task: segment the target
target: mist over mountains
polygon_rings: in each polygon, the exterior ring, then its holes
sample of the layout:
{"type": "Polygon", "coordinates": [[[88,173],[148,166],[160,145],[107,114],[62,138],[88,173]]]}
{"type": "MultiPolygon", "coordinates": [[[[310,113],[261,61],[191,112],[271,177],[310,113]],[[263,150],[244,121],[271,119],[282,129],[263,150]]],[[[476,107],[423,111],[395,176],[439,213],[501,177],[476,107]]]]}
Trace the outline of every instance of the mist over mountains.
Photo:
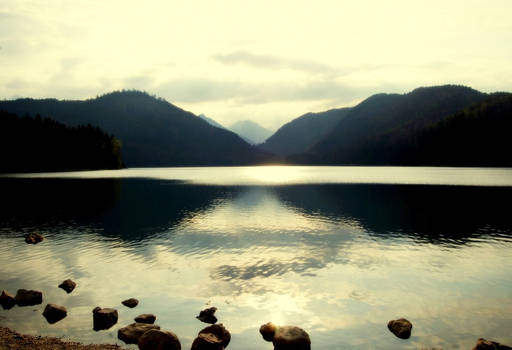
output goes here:
{"type": "Polygon", "coordinates": [[[512,114],[512,94],[506,93],[487,94],[464,86],[447,85],[419,88],[405,94],[376,94],[353,107],[305,114],[285,124],[269,137],[268,132],[254,123],[245,121],[238,124],[239,136],[204,115],[197,116],[161,99],[139,91],[118,91],[85,101],[61,101],[54,99],[37,100],[28,98],[0,102],[0,109],[19,116],[39,114],[69,126],[88,125],[97,127],[121,140],[123,161],[128,167],[169,166],[250,165],[278,163],[328,165],[437,165],[460,166],[512,166],[510,137],[512,114]],[[253,140],[267,140],[255,147],[244,140],[251,131],[253,140]]]}

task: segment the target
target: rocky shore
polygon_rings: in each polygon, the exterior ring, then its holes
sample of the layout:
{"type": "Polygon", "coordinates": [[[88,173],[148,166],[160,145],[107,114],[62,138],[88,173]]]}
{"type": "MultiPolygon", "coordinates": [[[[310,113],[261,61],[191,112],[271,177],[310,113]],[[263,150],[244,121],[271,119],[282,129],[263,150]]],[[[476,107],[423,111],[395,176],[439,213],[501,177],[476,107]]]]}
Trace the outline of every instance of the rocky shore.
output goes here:
{"type": "Polygon", "coordinates": [[[53,337],[48,337],[25,335],[20,334],[6,327],[0,327],[0,350],[8,349],[12,350],[23,349],[58,350],[121,350],[126,349],[117,345],[105,344],[96,344],[84,345],[78,342],[64,341],[61,339],[53,337]]]}

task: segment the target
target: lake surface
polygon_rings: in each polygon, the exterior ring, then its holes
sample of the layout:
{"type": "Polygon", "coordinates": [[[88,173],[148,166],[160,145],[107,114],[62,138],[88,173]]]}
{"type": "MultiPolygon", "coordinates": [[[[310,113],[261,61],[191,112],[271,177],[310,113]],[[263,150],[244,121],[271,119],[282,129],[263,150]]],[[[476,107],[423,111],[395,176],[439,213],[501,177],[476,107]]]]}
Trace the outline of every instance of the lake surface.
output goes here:
{"type": "Polygon", "coordinates": [[[233,335],[228,349],[242,350],[273,349],[258,333],[259,325],[268,322],[298,325],[310,334],[313,349],[416,349],[434,347],[449,349],[471,349],[480,336],[512,346],[512,169],[391,167],[273,167],[207,168],[169,168],[0,176],[0,287],[14,294],[19,288],[43,290],[43,304],[0,311],[0,324],[24,333],[60,336],[87,343],[119,343],[116,330],[130,323],[140,313],[155,313],[158,325],[177,334],[186,350],[204,324],[194,318],[201,309],[216,305],[218,318],[233,335]],[[92,309],[96,306],[117,308],[120,321],[108,331],[92,331],[92,309]],[[400,340],[386,329],[388,320],[404,317],[414,323],[411,339],[400,340]],[[52,326],[40,315],[47,302],[67,306],[68,316],[52,326]],[[39,245],[27,245],[21,236],[37,230],[47,238],[39,245]],[[56,286],[67,277],[77,281],[78,287],[69,295],[56,286]],[[136,297],[141,303],[132,310],[121,305],[121,300],[136,297]]]}

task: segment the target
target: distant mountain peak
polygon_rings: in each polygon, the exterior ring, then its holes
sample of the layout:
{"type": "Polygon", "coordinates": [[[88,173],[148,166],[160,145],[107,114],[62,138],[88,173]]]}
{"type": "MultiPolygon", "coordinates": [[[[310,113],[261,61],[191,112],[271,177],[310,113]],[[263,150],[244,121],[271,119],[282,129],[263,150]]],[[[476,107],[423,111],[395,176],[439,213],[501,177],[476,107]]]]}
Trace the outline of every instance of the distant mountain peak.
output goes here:
{"type": "Polygon", "coordinates": [[[253,121],[249,120],[241,120],[232,124],[229,129],[236,133],[243,138],[248,142],[252,144],[258,144],[263,142],[269,137],[273,134],[273,131],[265,128],[253,121]]]}

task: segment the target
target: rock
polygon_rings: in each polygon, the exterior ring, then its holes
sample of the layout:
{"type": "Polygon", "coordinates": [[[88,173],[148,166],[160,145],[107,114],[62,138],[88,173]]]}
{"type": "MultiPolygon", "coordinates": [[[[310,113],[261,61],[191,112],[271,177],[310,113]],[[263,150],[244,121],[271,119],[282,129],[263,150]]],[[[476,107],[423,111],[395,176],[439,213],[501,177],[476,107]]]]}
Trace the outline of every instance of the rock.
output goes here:
{"type": "Polygon", "coordinates": [[[140,350],[181,350],[181,345],[179,340],[177,336],[173,333],[169,331],[163,331],[155,329],[150,329],[143,334],[139,339],[138,346],[140,350]]]}
{"type": "Polygon", "coordinates": [[[216,307],[213,307],[200,311],[200,313],[196,318],[203,322],[207,323],[214,324],[217,322],[217,318],[214,315],[214,314],[217,310],[217,308],[216,307]]]}
{"type": "Polygon", "coordinates": [[[139,338],[147,331],[154,329],[160,329],[159,325],[155,325],[143,323],[133,323],[118,330],[118,338],[127,344],[138,344],[139,338]]]}
{"type": "Polygon", "coordinates": [[[44,312],[43,310],[43,315],[50,324],[53,324],[59,321],[67,316],[67,311],[65,307],[56,305],[51,303],[46,305],[44,312]]]}
{"type": "Polygon", "coordinates": [[[122,304],[128,307],[133,308],[137,306],[139,302],[138,300],[134,298],[132,298],[122,301],[122,304]]]}
{"type": "Polygon", "coordinates": [[[141,314],[134,319],[135,322],[140,323],[152,324],[155,322],[156,318],[156,316],[152,314],[141,314]]]}
{"type": "Polygon", "coordinates": [[[31,244],[36,244],[44,240],[44,238],[41,234],[37,233],[30,233],[24,236],[25,240],[26,243],[31,244]]]}
{"type": "Polygon", "coordinates": [[[207,333],[215,335],[217,338],[221,340],[221,345],[225,348],[227,347],[231,339],[231,337],[230,332],[222,325],[224,324],[214,324],[203,329],[199,332],[199,336],[201,334],[207,334],[207,333]]]}
{"type": "Polygon", "coordinates": [[[408,320],[401,318],[401,319],[389,321],[387,326],[390,331],[398,337],[402,339],[407,339],[409,338],[411,334],[412,324],[408,320]]]}
{"type": "Polygon", "coordinates": [[[16,302],[15,298],[11,294],[4,290],[3,290],[0,296],[0,304],[1,304],[3,309],[6,310],[11,309],[16,303],[16,302]]]}
{"type": "Polygon", "coordinates": [[[224,350],[224,347],[222,346],[223,340],[218,337],[214,334],[210,333],[200,333],[195,339],[191,346],[191,350],[224,350]]]}
{"type": "Polygon", "coordinates": [[[38,291],[31,290],[19,289],[15,297],[16,302],[18,306],[30,306],[40,304],[42,303],[42,292],[38,291]]]}
{"type": "Polygon", "coordinates": [[[294,326],[281,326],[277,327],[272,341],[274,346],[274,350],[311,350],[311,342],[308,334],[302,329],[298,327],[294,326]]]}
{"type": "Polygon", "coordinates": [[[93,329],[96,331],[108,329],[112,327],[113,325],[117,323],[118,319],[118,314],[117,310],[110,308],[103,308],[97,307],[93,309],[93,329]]]}
{"type": "Polygon", "coordinates": [[[512,350],[512,347],[507,346],[499,343],[497,342],[487,340],[485,339],[482,338],[478,339],[477,343],[473,349],[474,350],[512,350]]]}
{"type": "Polygon", "coordinates": [[[68,294],[72,292],[76,286],[76,283],[70,279],[66,279],[68,280],[63,281],[58,287],[66,291],[68,294]]]}
{"type": "Polygon", "coordinates": [[[274,324],[270,322],[267,323],[261,326],[259,331],[260,333],[266,341],[270,342],[273,340],[275,332],[276,332],[277,328],[278,327],[274,324]]]}

